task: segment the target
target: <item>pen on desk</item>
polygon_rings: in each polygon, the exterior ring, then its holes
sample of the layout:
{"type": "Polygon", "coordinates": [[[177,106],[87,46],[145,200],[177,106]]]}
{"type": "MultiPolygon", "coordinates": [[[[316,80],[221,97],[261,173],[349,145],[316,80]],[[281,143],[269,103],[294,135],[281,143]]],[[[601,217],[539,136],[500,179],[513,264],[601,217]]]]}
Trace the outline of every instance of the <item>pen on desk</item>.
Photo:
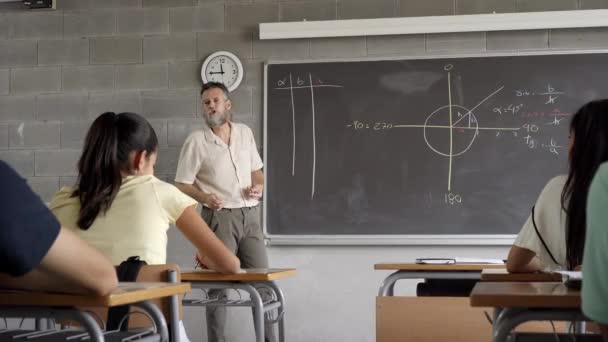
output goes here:
{"type": "Polygon", "coordinates": [[[196,269],[200,267],[200,263],[197,259],[196,261],[196,265],[195,263],[194,269],[196,269]]]}

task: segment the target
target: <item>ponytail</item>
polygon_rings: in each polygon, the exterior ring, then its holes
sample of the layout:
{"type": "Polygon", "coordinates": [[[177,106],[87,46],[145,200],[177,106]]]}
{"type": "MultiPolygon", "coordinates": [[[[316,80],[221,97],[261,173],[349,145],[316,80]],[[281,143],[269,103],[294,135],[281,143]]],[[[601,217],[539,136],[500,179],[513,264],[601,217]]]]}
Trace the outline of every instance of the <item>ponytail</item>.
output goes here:
{"type": "Polygon", "coordinates": [[[78,163],[79,175],[76,188],[72,194],[73,197],[78,197],[81,205],[77,223],[81,229],[86,230],[90,227],[101,212],[106,213],[109,209],[119,190],[122,183],[122,176],[121,171],[129,169],[129,156],[131,152],[147,151],[147,155],[156,152],[158,141],[152,126],[142,117],[133,113],[126,113],[116,114],[112,112],[106,112],[99,116],[92,124],[86,136],[83,152],[78,163]]]}

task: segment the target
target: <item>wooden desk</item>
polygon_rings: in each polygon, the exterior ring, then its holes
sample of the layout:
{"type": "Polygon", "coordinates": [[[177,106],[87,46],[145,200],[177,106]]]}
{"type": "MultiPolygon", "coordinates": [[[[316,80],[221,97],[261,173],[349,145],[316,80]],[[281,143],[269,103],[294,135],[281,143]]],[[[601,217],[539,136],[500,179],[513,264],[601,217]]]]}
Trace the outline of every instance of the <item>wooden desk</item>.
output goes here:
{"type": "Polygon", "coordinates": [[[244,269],[242,273],[234,274],[223,274],[208,270],[198,269],[196,270],[186,270],[182,271],[181,276],[183,281],[240,281],[244,282],[257,281],[272,281],[286,277],[293,276],[297,273],[295,269],[244,269]]]}
{"type": "Polygon", "coordinates": [[[198,300],[184,299],[182,303],[186,306],[212,306],[241,307],[245,306],[252,307],[256,339],[259,342],[264,342],[264,313],[277,309],[277,317],[270,323],[278,323],[279,333],[279,341],[285,342],[285,328],[284,324],[285,304],[284,296],[280,288],[276,285],[275,280],[295,275],[296,269],[244,269],[242,273],[227,275],[208,270],[197,269],[195,270],[183,270],[181,274],[181,280],[191,282],[193,288],[207,289],[232,289],[243,290],[249,294],[251,300],[224,300],[216,298],[205,298],[198,300]],[[258,289],[264,288],[272,293],[275,299],[269,302],[263,303],[258,289]]]}
{"type": "Polygon", "coordinates": [[[82,306],[111,307],[129,304],[140,307],[151,316],[158,330],[161,341],[168,341],[167,325],[163,315],[156,306],[148,302],[148,300],[186,293],[190,291],[190,284],[184,283],[177,284],[165,283],[130,283],[122,282],[113,292],[106,296],[76,295],[8,290],[0,290],[0,316],[7,317],[53,318],[61,320],[74,320],[82,324],[94,341],[104,341],[103,332],[92,315],[76,308],[82,306]]]}
{"type": "Polygon", "coordinates": [[[423,342],[449,340],[453,342],[487,342],[491,337],[491,327],[486,320],[483,309],[471,308],[468,302],[468,297],[434,297],[394,296],[394,287],[397,281],[405,279],[419,279],[456,280],[460,279],[479,280],[483,269],[488,268],[504,269],[505,265],[473,264],[458,264],[442,265],[407,263],[381,263],[374,266],[375,270],[385,270],[394,271],[386,277],[380,287],[376,301],[376,341],[381,342],[401,342],[406,335],[408,340],[423,342]],[[440,321],[442,329],[436,329],[440,321]]]}
{"type": "Polygon", "coordinates": [[[379,290],[378,296],[394,296],[394,286],[397,281],[403,279],[480,279],[482,270],[490,268],[500,269],[504,269],[505,265],[475,264],[461,264],[439,265],[426,264],[406,263],[382,263],[373,265],[375,270],[393,270],[394,272],[385,278],[379,290]]]}
{"type": "Polygon", "coordinates": [[[470,295],[470,303],[472,307],[495,307],[499,314],[494,314],[493,341],[506,341],[511,332],[519,325],[528,321],[542,321],[547,320],[584,322],[588,320],[582,313],[580,309],[580,291],[568,288],[560,282],[478,282],[470,295]]]}
{"type": "Polygon", "coordinates": [[[562,282],[562,275],[555,273],[510,273],[505,269],[483,269],[481,276],[481,281],[500,282],[562,282]]]}

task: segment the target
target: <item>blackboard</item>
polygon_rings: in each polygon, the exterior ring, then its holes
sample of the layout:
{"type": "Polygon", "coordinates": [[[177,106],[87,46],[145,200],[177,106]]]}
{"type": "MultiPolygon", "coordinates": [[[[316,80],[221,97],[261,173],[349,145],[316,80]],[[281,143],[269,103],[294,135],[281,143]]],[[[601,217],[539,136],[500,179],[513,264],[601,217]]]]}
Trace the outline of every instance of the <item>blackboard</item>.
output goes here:
{"type": "Polygon", "coordinates": [[[608,54],[596,53],[572,54],[491,56],[389,60],[268,63],[265,68],[265,150],[266,190],[264,224],[268,235],[319,236],[422,235],[441,236],[517,234],[548,179],[567,171],[568,129],[571,116],[584,102],[607,96],[608,54]]]}

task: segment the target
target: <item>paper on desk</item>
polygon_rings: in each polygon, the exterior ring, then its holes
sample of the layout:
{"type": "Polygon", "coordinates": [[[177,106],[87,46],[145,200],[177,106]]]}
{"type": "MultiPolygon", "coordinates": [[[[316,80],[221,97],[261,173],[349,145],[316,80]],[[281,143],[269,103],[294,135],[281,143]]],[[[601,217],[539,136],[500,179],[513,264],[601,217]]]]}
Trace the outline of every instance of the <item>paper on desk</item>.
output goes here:
{"type": "Polygon", "coordinates": [[[455,263],[455,259],[451,258],[417,258],[416,261],[417,264],[427,264],[438,265],[453,264],[455,263]]]}
{"type": "Polygon", "coordinates": [[[454,259],[457,264],[494,264],[503,265],[504,261],[500,259],[481,258],[459,257],[454,258],[454,259]]]}
{"type": "Polygon", "coordinates": [[[554,271],[554,273],[556,273],[560,274],[568,279],[575,280],[582,280],[582,271],[554,271]]]}

